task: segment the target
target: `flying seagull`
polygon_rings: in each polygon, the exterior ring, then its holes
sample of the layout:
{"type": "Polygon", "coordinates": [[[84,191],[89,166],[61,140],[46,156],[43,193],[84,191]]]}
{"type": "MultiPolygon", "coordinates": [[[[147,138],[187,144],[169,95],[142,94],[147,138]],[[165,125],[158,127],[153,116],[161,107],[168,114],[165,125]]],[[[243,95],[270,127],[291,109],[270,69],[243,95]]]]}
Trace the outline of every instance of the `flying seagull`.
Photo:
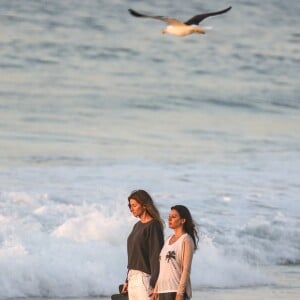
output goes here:
{"type": "Polygon", "coordinates": [[[185,36],[194,33],[205,34],[205,29],[207,28],[197,26],[201,21],[208,17],[217,15],[225,13],[229,11],[233,7],[229,6],[229,7],[223,10],[214,12],[200,14],[194,16],[190,19],[184,23],[176,19],[162,16],[154,16],[142,14],[132,9],[127,9],[132,16],[137,17],[150,18],[160,20],[165,22],[169,25],[161,32],[164,34],[170,34],[178,36],[185,36]]]}

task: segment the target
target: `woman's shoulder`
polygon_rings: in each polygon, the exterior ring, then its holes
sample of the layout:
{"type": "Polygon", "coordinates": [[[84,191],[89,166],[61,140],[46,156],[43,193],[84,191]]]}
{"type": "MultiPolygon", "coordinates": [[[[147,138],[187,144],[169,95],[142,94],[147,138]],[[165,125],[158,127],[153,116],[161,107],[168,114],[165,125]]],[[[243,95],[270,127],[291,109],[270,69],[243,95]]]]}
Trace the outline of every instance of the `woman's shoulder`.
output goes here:
{"type": "Polygon", "coordinates": [[[183,237],[183,240],[181,240],[185,243],[187,243],[193,245],[194,243],[192,237],[187,233],[185,233],[183,237]]]}
{"type": "Polygon", "coordinates": [[[158,220],[154,219],[151,220],[147,222],[143,222],[139,221],[134,225],[139,226],[146,228],[151,228],[155,227],[160,226],[160,222],[158,220]]]}
{"type": "Polygon", "coordinates": [[[147,223],[145,223],[149,225],[149,227],[161,227],[161,225],[159,221],[155,219],[153,219],[147,223]]]}
{"type": "Polygon", "coordinates": [[[146,224],[145,228],[150,234],[153,233],[161,235],[163,235],[163,228],[161,224],[158,220],[154,219],[153,219],[147,223],[144,224],[146,224]]]}

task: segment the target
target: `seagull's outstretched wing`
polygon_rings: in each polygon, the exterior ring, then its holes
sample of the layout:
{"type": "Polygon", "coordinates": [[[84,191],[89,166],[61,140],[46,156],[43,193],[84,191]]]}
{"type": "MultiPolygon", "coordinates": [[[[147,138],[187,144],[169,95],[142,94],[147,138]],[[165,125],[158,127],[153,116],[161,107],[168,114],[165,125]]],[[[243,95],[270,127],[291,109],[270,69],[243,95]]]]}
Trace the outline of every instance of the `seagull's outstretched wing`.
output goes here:
{"type": "Polygon", "coordinates": [[[217,15],[225,13],[229,11],[232,7],[231,6],[223,10],[214,12],[206,13],[197,15],[193,17],[184,23],[184,24],[189,25],[197,25],[203,20],[208,17],[217,15]]]}
{"type": "Polygon", "coordinates": [[[171,25],[178,24],[183,24],[182,22],[176,19],[172,18],[170,18],[162,16],[155,16],[142,14],[132,9],[128,9],[129,12],[132,16],[137,17],[150,18],[160,20],[167,23],[171,25]]]}

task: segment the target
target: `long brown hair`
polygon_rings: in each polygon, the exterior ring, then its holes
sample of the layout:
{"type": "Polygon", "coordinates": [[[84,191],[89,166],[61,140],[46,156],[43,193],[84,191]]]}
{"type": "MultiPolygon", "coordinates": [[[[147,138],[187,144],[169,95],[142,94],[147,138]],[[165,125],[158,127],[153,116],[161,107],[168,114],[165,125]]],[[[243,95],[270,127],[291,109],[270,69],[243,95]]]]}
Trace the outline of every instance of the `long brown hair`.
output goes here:
{"type": "Polygon", "coordinates": [[[151,217],[159,222],[163,231],[164,226],[164,222],[160,215],[160,214],[154,203],[153,199],[152,198],[149,194],[149,193],[144,190],[135,190],[131,192],[132,193],[128,196],[129,208],[130,206],[130,199],[134,199],[135,200],[139,203],[144,206],[147,212],[151,217]]]}

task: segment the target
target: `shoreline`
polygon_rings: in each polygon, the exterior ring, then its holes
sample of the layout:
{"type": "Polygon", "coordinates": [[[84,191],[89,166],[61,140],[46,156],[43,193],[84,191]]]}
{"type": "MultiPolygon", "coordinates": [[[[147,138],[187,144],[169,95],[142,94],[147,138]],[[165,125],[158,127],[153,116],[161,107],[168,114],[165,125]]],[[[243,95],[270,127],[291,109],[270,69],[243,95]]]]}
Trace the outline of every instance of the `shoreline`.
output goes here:
{"type": "MultiPolygon", "coordinates": [[[[300,287],[293,287],[295,288],[287,287],[265,286],[263,287],[234,288],[227,289],[221,288],[204,288],[203,290],[199,290],[193,291],[193,295],[192,300],[300,300],[300,287]]],[[[111,300],[110,296],[95,296],[91,297],[75,297],[49,298],[45,297],[13,298],[6,298],[12,300],[61,300],[93,300],[97,299],[102,300],[111,300]]]]}
{"type": "MultiPolygon", "coordinates": [[[[290,266],[275,266],[265,267],[261,270],[265,274],[272,280],[273,284],[259,286],[247,287],[225,288],[218,288],[202,287],[204,288],[193,289],[193,295],[192,300],[300,300],[300,265],[292,265],[290,266]]],[[[111,296],[102,296],[81,297],[20,297],[2,298],[9,300],[86,300],[93,300],[97,299],[102,300],[111,300],[111,296]]]]}
{"type": "Polygon", "coordinates": [[[265,287],[256,287],[229,289],[212,289],[200,291],[194,291],[192,299],[197,300],[203,300],[201,299],[210,300],[259,300],[296,300],[300,299],[300,288],[290,289],[292,288],[276,287],[271,287],[267,286],[265,287]]]}
{"type": "MultiPolygon", "coordinates": [[[[252,288],[248,288],[224,289],[204,289],[201,291],[193,291],[193,295],[192,300],[300,300],[300,287],[294,289],[281,287],[260,287],[252,288]]],[[[103,296],[96,296],[92,297],[80,297],[76,298],[72,297],[70,298],[66,297],[62,298],[33,297],[27,298],[6,298],[12,300],[19,300],[23,299],[30,300],[63,300],[93,300],[97,299],[106,300],[111,300],[111,297],[103,296]]]]}

